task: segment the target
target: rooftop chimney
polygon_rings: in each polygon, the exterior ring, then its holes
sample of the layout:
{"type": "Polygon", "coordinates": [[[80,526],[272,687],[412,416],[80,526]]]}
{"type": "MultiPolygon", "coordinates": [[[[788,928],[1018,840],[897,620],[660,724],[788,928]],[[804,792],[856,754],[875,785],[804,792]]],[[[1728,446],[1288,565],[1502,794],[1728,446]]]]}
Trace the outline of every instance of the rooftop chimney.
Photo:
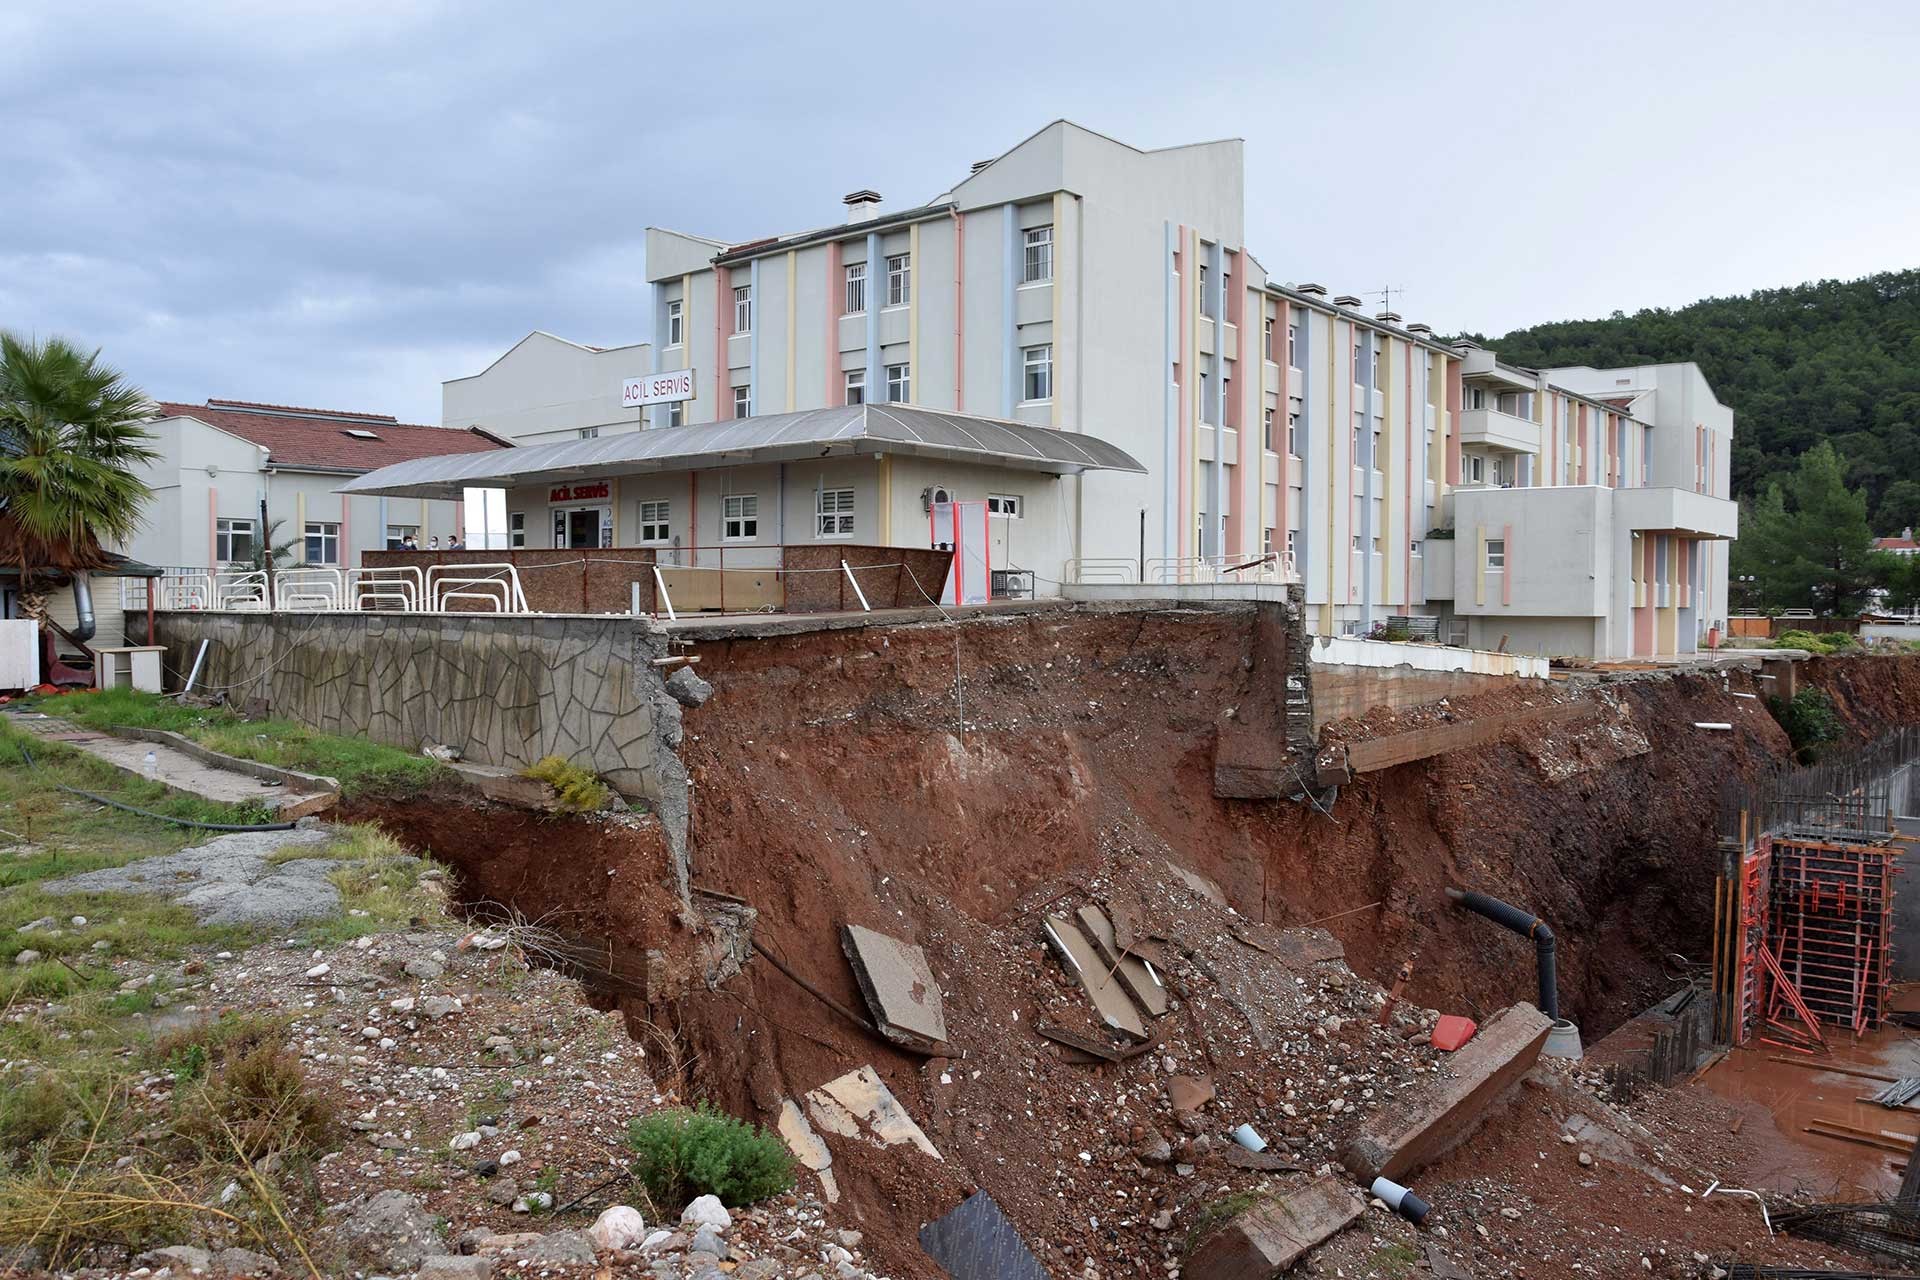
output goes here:
{"type": "Polygon", "coordinates": [[[1398,324],[1402,318],[1399,313],[1389,310],[1382,310],[1376,314],[1375,319],[1386,324],[1398,324]]]}
{"type": "Polygon", "coordinates": [[[1327,294],[1327,290],[1324,286],[1317,283],[1303,283],[1297,286],[1297,292],[1312,296],[1324,298],[1327,294]]]}
{"type": "Polygon", "coordinates": [[[1478,344],[1466,339],[1460,339],[1451,344],[1453,350],[1462,354],[1483,349],[1478,344]]]}
{"type": "Polygon", "coordinates": [[[1345,308],[1357,308],[1363,305],[1361,298],[1353,295],[1339,295],[1333,299],[1334,305],[1345,308]]]}
{"type": "Polygon", "coordinates": [[[863,189],[850,193],[842,198],[847,207],[846,223],[854,224],[870,220],[875,216],[881,197],[878,192],[868,189],[863,189]]]}
{"type": "Polygon", "coordinates": [[[1414,322],[1405,325],[1407,332],[1423,337],[1431,337],[1433,331],[1431,327],[1423,323],[1414,322]]]}

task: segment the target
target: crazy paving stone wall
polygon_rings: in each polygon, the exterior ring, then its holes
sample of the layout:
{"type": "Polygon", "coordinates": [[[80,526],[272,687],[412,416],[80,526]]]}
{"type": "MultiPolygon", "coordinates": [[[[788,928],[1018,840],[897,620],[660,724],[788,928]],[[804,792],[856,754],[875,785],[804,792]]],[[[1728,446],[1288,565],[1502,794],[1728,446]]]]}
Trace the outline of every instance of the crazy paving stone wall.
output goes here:
{"type": "Polygon", "coordinates": [[[172,671],[188,671],[202,639],[210,642],[197,687],[245,707],[258,700],[267,711],[333,734],[358,736],[414,751],[429,743],[450,746],[475,763],[519,768],[552,753],[592,770],[627,797],[642,799],[658,812],[677,860],[684,864],[687,823],[687,777],[676,752],[681,742],[681,707],[666,691],[656,659],[668,652],[664,630],[645,617],[561,618],[355,614],[255,614],[182,611],[158,614],[156,638],[172,671]]]}

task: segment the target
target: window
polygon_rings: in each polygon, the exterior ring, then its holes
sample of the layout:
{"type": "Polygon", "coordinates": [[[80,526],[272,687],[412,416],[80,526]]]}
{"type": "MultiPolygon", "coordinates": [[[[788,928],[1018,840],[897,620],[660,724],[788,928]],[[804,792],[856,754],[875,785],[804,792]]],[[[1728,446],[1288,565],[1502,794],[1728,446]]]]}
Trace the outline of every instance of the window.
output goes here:
{"type": "Polygon", "coordinates": [[[751,386],[737,386],[732,389],[733,403],[733,417],[737,419],[752,417],[751,386]]]}
{"type": "Polygon", "coordinates": [[[845,403],[849,405],[858,405],[864,402],[866,375],[865,368],[844,371],[845,403]]]}
{"type": "Polygon", "coordinates": [[[1422,556],[1422,543],[1418,540],[1411,540],[1409,546],[1410,554],[1415,557],[1422,556]]]}
{"type": "Polygon", "coordinates": [[[1050,281],[1053,277],[1053,227],[1050,225],[1027,229],[1023,235],[1024,246],[1023,283],[1038,283],[1050,281]]]}
{"type": "Polygon", "coordinates": [[[1291,409],[1288,414],[1287,427],[1287,450],[1289,455],[1296,458],[1300,457],[1299,427],[1301,414],[1291,409]]]}
{"type": "Polygon", "coordinates": [[[597,438],[601,432],[598,426],[579,429],[578,435],[580,439],[590,439],[597,438]]]}
{"type": "Polygon", "coordinates": [[[1272,407],[1263,408],[1262,423],[1262,439],[1263,449],[1269,452],[1274,451],[1274,433],[1275,411],[1272,407]]]}
{"type": "Polygon", "coordinates": [[[677,300],[667,303],[667,346],[681,346],[684,341],[684,305],[682,301],[677,300]]]}
{"type": "Polygon", "coordinates": [[[1485,409],[1485,389],[1477,386],[1468,388],[1465,393],[1466,401],[1466,408],[1473,410],[1485,409]]]}
{"type": "Polygon", "coordinates": [[[753,494],[727,495],[723,499],[723,539],[730,541],[751,540],[757,538],[757,495],[753,494]]]}
{"type": "Polygon", "coordinates": [[[217,518],[216,525],[214,558],[219,563],[251,560],[254,547],[254,522],[250,519],[217,518]]]}
{"type": "Polygon", "coordinates": [[[1289,367],[1299,368],[1298,355],[1298,341],[1299,331],[1297,325],[1290,323],[1287,328],[1287,360],[1289,367]]]}
{"type": "Polygon", "coordinates": [[[886,398],[888,402],[911,403],[911,369],[909,364],[901,363],[886,366],[886,398]]]}
{"type": "Polygon", "coordinates": [[[1197,420],[1204,424],[1210,422],[1210,412],[1213,401],[1211,390],[1212,374],[1203,368],[1200,375],[1198,392],[1199,400],[1197,420]]]}
{"type": "Polygon", "coordinates": [[[1353,377],[1357,384],[1360,380],[1363,371],[1366,367],[1363,357],[1363,352],[1361,344],[1355,342],[1352,349],[1352,365],[1353,377]]]}
{"type": "Polygon", "coordinates": [[[1351,550],[1356,553],[1361,552],[1363,548],[1362,535],[1355,534],[1351,536],[1351,550]]]}
{"type": "Polygon", "coordinates": [[[1381,349],[1376,346],[1370,350],[1370,385],[1376,389],[1381,387],[1380,372],[1381,349]]]}
{"type": "Polygon", "coordinates": [[[1208,286],[1209,280],[1209,267],[1203,263],[1199,265],[1198,283],[1200,294],[1199,312],[1202,316],[1211,318],[1214,314],[1214,307],[1208,286]]]}
{"type": "Polygon", "coordinates": [[[1467,481],[1474,483],[1484,482],[1484,458],[1479,455],[1466,455],[1464,459],[1465,472],[1467,481]]]}
{"type": "Polygon", "coordinates": [[[1295,555],[1297,535],[1298,531],[1290,528],[1286,533],[1285,545],[1287,557],[1291,558],[1295,555]]]}
{"type": "Polygon", "coordinates": [[[1273,553],[1274,532],[1273,528],[1262,528],[1261,552],[1263,556],[1269,556],[1273,553]]]}
{"type": "Polygon", "coordinates": [[[1262,349],[1264,359],[1272,361],[1275,357],[1274,347],[1275,327],[1274,318],[1268,317],[1263,320],[1262,349]]]}
{"type": "Polygon", "coordinates": [[[1369,455],[1369,462],[1372,469],[1379,470],[1382,456],[1382,431],[1377,428],[1372,432],[1371,451],[1369,455]]]}
{"type": "Polygon", "coordinates": [[[1021,518],[1023,514],[1023,500],[1019,495],[996,494],[988,494],[986,499],[988,515],[1010,518],[1021,518]]]}
{"type": "Polygon", "coordinates": [[[405,539],[411,537],[417,540],[419,530],[417,526],[401,525],[389,525],[386,529],[386,542],[388,550],[398,550],[403,549],[405,539]]]}
{"type": "Polygon", "coordinates": [[[750,285],[733,287],[734,309],[734,332],[738,334],[750,333],[752,329],[752,290],[750,285]]]}
{"type": "Polygon", "coordinates": [[[866,265],[862,263],[846,264],[844,269],[845,283],[844,314],[850,315],[861,314],[866,311],[866,265]]]}
{"type": "Polygon", "coordinates": [[[1051,399],[1052,383],[1052,352],[1051,343],[1023,349],[1023,376],[1024,400],[1028,402],[1046,401],[1051,399]]]}
{"type": "Polygon", "coordinates": [[[905,306],[911,301],[911,263],[909,254],[891,255],[886,259],[887,275],[887,306],[905,306]]]}
{"type": "Polygon", "coordinates": [[[822,538],[851,536],[854,531],[854,492],[852,488],[823,489],[816,493],[816,536],[822,538]]]}
{"type": "Polygon", "coordinates": [[[639,505],[639,540],[643,543],[664,543],[670,540],[670,503],[666,501],[642,501],[639,505]]]}
{"type": "Polygon", "coordinates": [[[305,547],[304,560],[310,564],[335,565],[340,564],[339,524],[334,522],[306,522],[304,530],[305,547]]]}
{"type": "Polygon", "coordinates": [[[667,427],[677,427],[683,425],[685,418],[685,403],[681,401],[669,402],[667,409],[667,427]]]}
{"type": "Polygon", "coordinates": [[[525,513],[516,512],[509,515],[509,548],[514,549],[523,549],[526,545],[526,520],[525,513]]]}
{"type": "Polygon", "coordinates": [[[1504,570],[1506,550],[1504,539],[1489,539],[1486,543],[1486,567],[1488,571],[1495,571],[1504,570]]]}

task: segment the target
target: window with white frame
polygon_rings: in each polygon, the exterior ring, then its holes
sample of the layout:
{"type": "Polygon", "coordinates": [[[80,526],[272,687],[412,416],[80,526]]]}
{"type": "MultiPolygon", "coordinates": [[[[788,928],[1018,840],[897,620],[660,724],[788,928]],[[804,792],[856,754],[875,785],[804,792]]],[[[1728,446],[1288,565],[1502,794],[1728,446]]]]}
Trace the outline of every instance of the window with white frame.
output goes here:
{"type": "Polygon", "coordinates": [[[751,333],[752,327],[752,289],[749,285],[733,287],[734,311],[734,333],[739,334],[751,333]]]}
{"type": "Polygon", "coordinates": [[[508,528],[509,548],[514,549],[520,549],[526,547],[526,517],[524,512],[513,512],[508,516],[508,528]]]}
{"type": "Polygon", "coordinates": [[[1297,458],[1301,456],[1299,435],[1301,415],[1298,411],[1290,409],[1288,414],[1287,425],[1287,451],[1289,456],[1297,458]]]}
{"type": "Polygon", "coordinates": [[[906,306],[911,300],[911,255],[907,254],[889,255],[886,260],[887,274],[887,306],[906,306]]]}
{"type": "Polygon", "coordinates": [[[750,386],[737,386],[732,389],[733,405],[733,415],[735,419],[752,417],[752,409],[751,390],[750,386]]]}
{"type": "Polygon", "coordinates": [[[1199,299],[1199,311],[1202,316],[1210,318],[1214,315],[1214,306],[1208,286],[1209,282],[1209,267],[1203,262],[1199,266],[1198,277],[1199,299]]]}
{"type": "Polygon", "coordinates": [[[1506,548],[1504,539],[1489,539],[1486,543],[1486,567],[1488,571],[1499,571],[1504,570],[1506,563],[1506,548]]]}
{"type": "Polygon", "coordinates": [[[668,404],[667,413],[667,427],[677,427],[683,425],[685,410],[684,401],[675,401],[668,404]]]}
{"type": "Polygon", "coordinates": [[[1275,409],[1271,407],[1264,407],[1262,414],[1262,441],[1263,449],[1269,452],[1274,451],[1274,439],[1275,409]]]}
{"type": "Polygon", "coordinates": [[[1287,364],[1293,368],[1299,368],[1298,355],[1298,341],[1299,331],[1297,325],[1289,323],[1287,330],[1287,364]]]}
{"type": "Polygon", "coordinates": [[[1352,552],[1358,553],[1363,550],[1363,543],[1362,536],[1358,534],[1353,534],[1350,538],[1352,552]]]}
{"type": "Polygon", "coordinates": [[[578,435],[580,439],[590,439],[597,438],[600,433],[599,427],[593,426],[579,429],[578,435]]]}
{"type": "Polygon", "coordinates": [[[1486,402],[1486,393],[1484,388],[1476,386],[1467,388],[1465,392],[1465,407],[1470,410],[1484,409],[1486,402]]]}
{"type": "Polygon", "coordinates": [[[1414,557],[1419,557],[1423,554],[1422,547],[1422,542],[1419,540],[1411,540],[1409,545],[1410,555],[1414,557]]]}
{"type": "Polygon", "coordinates": [[[822,488],[816,492],[816,536],[820,538],[847,537],[854,533],[854,491],[851,487],[841,488],[822,488]]]}
{"type": "Polygon", "coordinates": [[[1274,530],[1270,527],[1262,529],[1261,550],[1262,556],[1270,556],[1273,552],[1274,530]]]}
{"type": "Polygon", "coordinates": [[[417,541],[419,531],[418,526],[404,525],[387,525],[386,530],[386,546],[388,550],[397,550],[404,549],[405,541],[408,537],[413,537],[417,541]]]}
{"type": "Polygon", "coordinates": [[[1196,419],[1203,424],[1211,422],[1211,413],[1213,402],[1212,389],[1212,373],[1204,368],[1200,371],[1198,390],[1199,401],[1196,419]]]}
{"type": "Polygon", "coordinates": [[[252,519],[232,518],[216,518],[214,559],[218,562],[224,563],[251,560],[254,548],[255,524],[252,519]]]}
{"type": "Polygon", "coordinates": [[[844,371],[844,403],[848,405],[858,405],[864,403],[866,378],[866,372],[864,368],[844,371]]]}
{"type": "Polygon", "coordinates": [[[678,299],[667,303],[667,346],[681,346],[684,341],[684,303],[678,299]]]}
{"type": "Polygon", "coordinates": [[[851,315],[862,314],[867,310],[866,295],[866,263],[851,263],[844,266],[844,314],[851,315]]]}
{"type": "Polygon", "coordinates": [[[989,493],[986,500],[988,515],[1010,518],[1021,518],[1023,514],[1023,500],[1019,495],[997,494],[989,493]]]}
{"type": "Polygon", "coordinates": [[[1038,283],[1053,280],[1053,227],[1048,225],[1026,229],[1023,234],[1024,256],[1022,283],[1038,283]]]}
{"type": "Polygon", "coordinates": [[[1023,399],[1028,402],[1046,401],[1051,399],[1052,389],[1052,344],[1043,344],[1023,349],[1023,399]]]}
{"type": "Polygon", "coordinates": [[[1294,556],[1296,548],[1296,543],[1298,531],[1289,527],[1286,533],[1285,543],[1286,553],[1290,558],[1294,556]]]}
{"type": "Polygon", "coordinates": [[[1463,460],[1466,481],[1473,483],[1480,483],[1484,481],[1485,472],[1483,456],[1476,454],[1467,454],[1463,460]]]}
{"type": "Polygon", "coordinates": [[[641,543],[664,543],[670,541],[670,502],[665,500],[655,501],[642,501],[639,505],[639,539],[641,543]]]}
{"type": "Polygon", "coordinates": [[[885,369],[886,383],[886,398],[888,402],[911,403],[911,365],[904,363],[887,365],[885,369]]]}
{"type": "Polygon", "coordinates": [[[757,494],[737,494],[723,496],[723,539],[729,541],[753,540],[758,536],[757,494]]]}
{"type": "Polygon", "coordinates": [[[1263,321],[1262,343],[1263,357],[1267,360],[1273,360],[1275,356],[1274,346],[1275,330],[1275,320],[1271,317],[1265,317],[1263,321]]]}
{"type": "Polygon", "coordinates": [[[336,565],[340,563],[340,528],[337,522],[306,522],[304,530],[304,561],[311,564],[336,565]]]}

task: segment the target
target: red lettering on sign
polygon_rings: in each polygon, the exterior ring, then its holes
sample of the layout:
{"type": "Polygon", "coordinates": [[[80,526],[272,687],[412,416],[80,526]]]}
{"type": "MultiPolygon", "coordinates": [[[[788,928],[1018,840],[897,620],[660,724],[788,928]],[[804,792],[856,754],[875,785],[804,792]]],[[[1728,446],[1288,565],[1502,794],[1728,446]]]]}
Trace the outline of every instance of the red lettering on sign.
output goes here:
{"type": "Polygon", "coordinates": [[[608,498],[610,494],[610,485],[605,481],[594,483],[555,487],[550,490],[549,503],[556,503],[608,498]]]}

